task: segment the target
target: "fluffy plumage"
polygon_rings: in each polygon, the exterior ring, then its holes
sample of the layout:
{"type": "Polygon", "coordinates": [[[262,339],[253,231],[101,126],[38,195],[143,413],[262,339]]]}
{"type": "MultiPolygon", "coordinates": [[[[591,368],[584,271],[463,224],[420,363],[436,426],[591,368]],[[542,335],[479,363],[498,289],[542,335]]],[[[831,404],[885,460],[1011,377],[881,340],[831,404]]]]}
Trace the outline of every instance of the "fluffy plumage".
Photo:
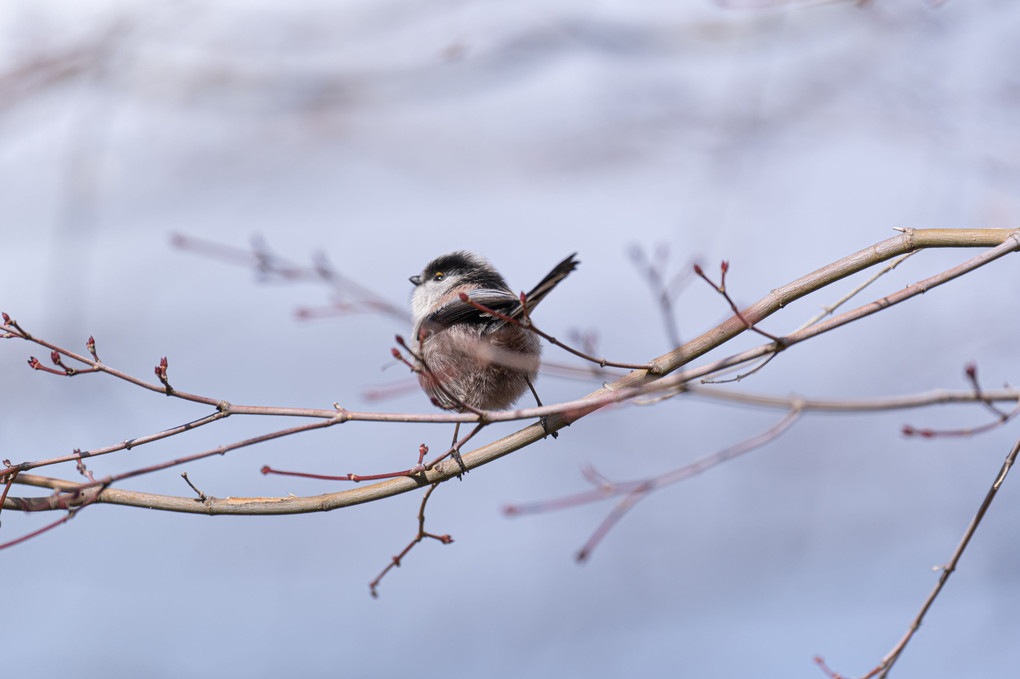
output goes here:
{"type": "MultiPolygon", "coordinates": [[[[473,252],[457,251],[436,258],[427,265],[421,274],[410,278],[415,287],[412,298],[416,363],[420,385],[427,394],[445,409],[464,410],[464,405],[483,410],[502,410],[510,407],[524,392],[537,375],[542,347],[534,333],[480,310],[460,299],[460,294],[465,293],[474,301],[510,318],[519,319],[524,315],[524,307],[502,277],[487,260],[473,252]]],[[[578,265],[574,254],[558,264],[526,297],[528,313],[564,278],[578,265]]]]}

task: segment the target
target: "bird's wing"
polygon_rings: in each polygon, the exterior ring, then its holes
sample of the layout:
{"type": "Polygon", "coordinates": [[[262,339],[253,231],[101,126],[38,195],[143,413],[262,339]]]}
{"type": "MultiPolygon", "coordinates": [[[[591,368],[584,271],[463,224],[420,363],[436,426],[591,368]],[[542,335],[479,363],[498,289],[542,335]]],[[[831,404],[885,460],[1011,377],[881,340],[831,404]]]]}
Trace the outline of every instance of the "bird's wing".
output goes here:
{"type": "MultiPolygon", "coordinates": [[[[487,324],[492,322],[493,316],[460,299],[455,299],[429,315],[426,321],[426,325],[436,329],[462,323],[473,324],[487,324]]],[[[476,289],[467,294],[472,301],[507,316],[513,316],[521,306],[519,299],[507,291],[495,289],[476,289]]]]}

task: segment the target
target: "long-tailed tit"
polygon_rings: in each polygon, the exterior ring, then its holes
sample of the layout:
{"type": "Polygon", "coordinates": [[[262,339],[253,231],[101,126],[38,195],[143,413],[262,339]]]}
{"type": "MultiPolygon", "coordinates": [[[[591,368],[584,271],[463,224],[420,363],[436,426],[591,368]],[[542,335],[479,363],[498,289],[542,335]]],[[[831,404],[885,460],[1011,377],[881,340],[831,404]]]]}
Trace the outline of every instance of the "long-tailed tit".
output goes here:
{"type": "MultiPolygon", "coordinates": [[[[523,319],[526,311],[519,296],[513,293],[497,270],[481,256],[473,252],[457,251],[436,258],[427,265],[421,274],[409,278],[415,286],[412,297],[415,365],[421,387],[442,408],[462,411],[468,408],[483,410],[502,410],[511,406],[532,385],[539,368],[541,346],[534,333],[518,325],[484,312],[461,299],[462,292],[476,303],[513,319],[523,319]]],[[[526,296],[527,314],[562,280],[576,267],[575,253],[561,262],[526,296]]]]}

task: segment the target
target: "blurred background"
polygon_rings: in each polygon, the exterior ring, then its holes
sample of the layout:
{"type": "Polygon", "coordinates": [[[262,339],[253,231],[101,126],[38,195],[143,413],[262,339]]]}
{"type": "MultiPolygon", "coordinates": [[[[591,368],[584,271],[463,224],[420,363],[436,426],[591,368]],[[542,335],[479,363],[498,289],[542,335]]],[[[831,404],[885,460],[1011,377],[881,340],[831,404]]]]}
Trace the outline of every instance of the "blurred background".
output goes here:
{"type": "MultiPolygon", "coordinates": [[[[327,307],[337,299],[322,283],[290,283],[171,244],[174,233],[309,264],[323,257],[358,284],[404,308],[413,275],[433,256],[464,247],[486,254],[516,289],[528,289],[565,255],[577,251],[582,264],[542,305],[535,320],[553,335],[595,334],[600,354],[641,362],[671,349],[658,305],[632,252],[657,260],[669,276],[730,260],[729,292],[744,305],[824,264],[894,235],[893,227],[1016,227],[1020,169],[1020,6],[1013,2],[626,2],[443,0],[164,2],[9,0],[0,7],[0,307],[31,332],[79,352],[92,334],[104,362],[147,380],[163,355],[176,388],[237,403],[420,412],[432,408],[388,350],[407,323],[381,314],[346,313],[301,320],[297,309],[327,307]]],[[[969,522],[1017,434],[1015,425],[973,439],[905,440],[901,426],[977,427],[990,416],[977,405],[875,415],[811,415],[761,450],[647,498],[620,523],[583,567],[572,559],[611,505],[507,519],[501,506],[586,491],[585,464],[618,481],[660,473],[759,433],[783,414],[687,398],[605,412],[437,490],[429,505],[427,529],[454,536],[454,544],[423,543],[369,597],[368,584],[414,534],[420,493],[322,515],[213,518],[93,506],[66,525],[3,553],[5,674],[23,676],[296,675],[312,677],[561,676],[820,677],[814,654],[848,676],[869,671],[905,631],[969,522]]],[[[987,389],[1017,380],[1016,337],[1020,267],[1009,257],[947,286],[785,353],[753,378],[721,388],[784,395],[863,398],[967,386],[963,367],[973,360],[987,389]]],[[[892,677],[1003,676],[1016,669],[1020,494],[1012,477],[892,677]]],[[[94,375],[68,380],[26,369],[37,347],[9,340],[0,343],[3,457],[19,462],[104,446],[198,418],[209,411],[94,375]]],[[[340,489],[328,482],[259,475],[261,465],[326,474],[372,473],[408,467],[423,440],[438,450],[452,435],[449,426],[349,424],[185,466],[196,486],[215,497],[311,495],[340,489]]],[[[287,420],[236,419],[88,463],[97,476],[153,464],[286,426],[287,420]]],[[[678,333],[687,340],[730,316],[725,302],[700,281],[690,281],[677,296],[678,333]]],[[[976,255],[976,251],[931,251],[910,259],[861,298],[861,304],[976,255]]],[[[792,305],[763,326],[787,333],[854,286],[856,278],[792,305]]],[[[583,396],[599,385],[548,373],[537,385],[546,403],[583,396]]],[[[122,487],[189,496],[176,469],[133,480],[122,487]]],[[[58,518],[4,512],[2,541],[58,518]]],[[[516,430],[506,423],[485,431],[483,442],[516,430]]],[[[760,343],[748,335],[727,346],[725,354],[760,343]]],[[[547,348],[549,361],[571,363],[566,354],[547,348]]],[[[50,472],[77,478],[70,465],[50,472]]]]}

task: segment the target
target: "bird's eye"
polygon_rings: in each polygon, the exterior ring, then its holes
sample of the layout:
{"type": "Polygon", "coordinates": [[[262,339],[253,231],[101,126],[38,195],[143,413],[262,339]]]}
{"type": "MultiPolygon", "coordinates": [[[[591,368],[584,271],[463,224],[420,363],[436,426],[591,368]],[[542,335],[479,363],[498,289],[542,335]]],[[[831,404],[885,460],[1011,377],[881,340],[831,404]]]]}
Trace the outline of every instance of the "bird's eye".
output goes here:
{"type": "Polygon", "coordinates": [[[441,272],[436,272],[432,278],[436,281],[441,281],[445,278],[445,274],[441,272]]]}

